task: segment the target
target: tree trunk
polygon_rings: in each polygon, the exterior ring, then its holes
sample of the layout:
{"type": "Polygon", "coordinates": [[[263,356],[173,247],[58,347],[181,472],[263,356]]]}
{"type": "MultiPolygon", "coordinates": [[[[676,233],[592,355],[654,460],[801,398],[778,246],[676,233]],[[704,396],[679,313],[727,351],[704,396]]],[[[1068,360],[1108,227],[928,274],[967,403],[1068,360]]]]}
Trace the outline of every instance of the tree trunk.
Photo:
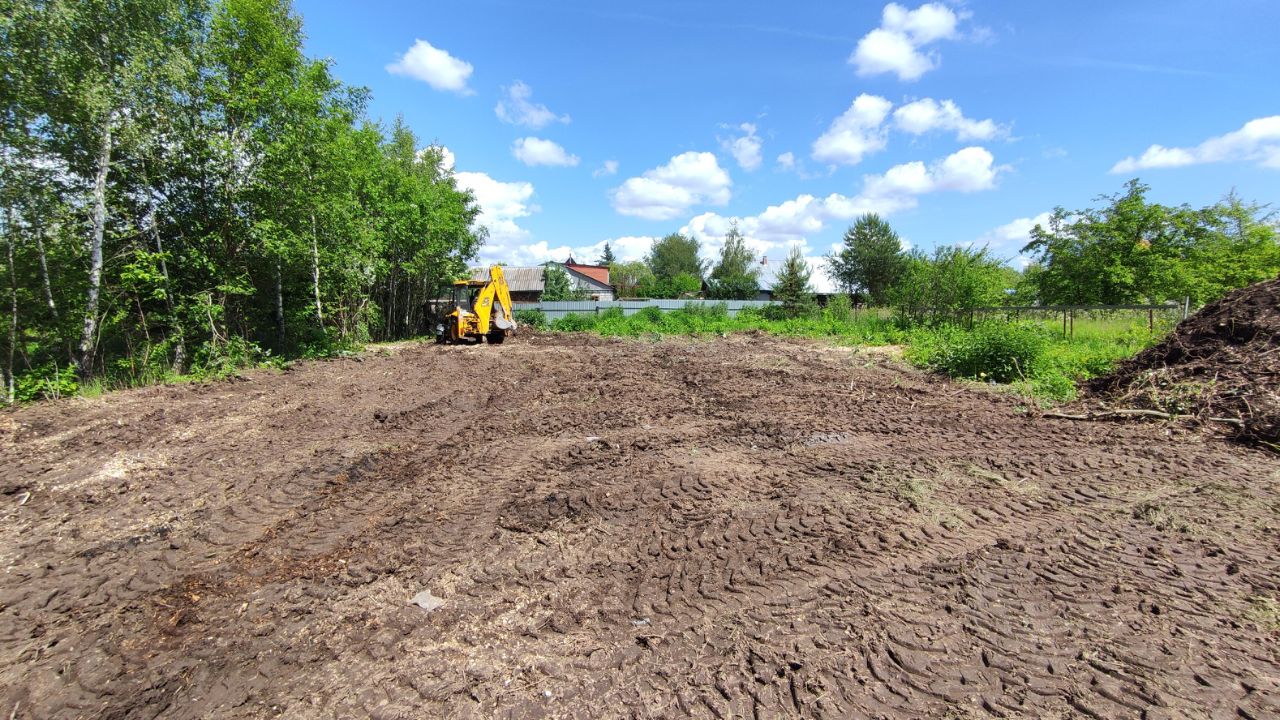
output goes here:
{"type": "Polygon", "coordinates": [[[38,258],[42,276],[43,288],[48,306],[55,324],[59,322],[59,316],[56,304],[51,289],[51,281],[48,268],[47,257],[43,239],[44,232],[42,227],[36,226],[34,232],[38,253],[38,258]]]}
{"type": "Polygon", "coordinates": [[[92,232],[90,251],[89,287],[87,293],[84,322],[76,364],[78,374],[84,379],[92,374],[99,306],[100,287],[103,262],[103,241],[106,217],[106,184],[112,149],[112,117],[108,114],[101,140],[99,152],[93,193],[92,232]]]}
{"type": "Polygon", "coordinates": [[[158,222],[154,197],[148,188],[147,192],[150,216],[150,226],[164,281],[164,288],[166,308],[176,336],[176,342],[172,370],[177,374],[182,375],[185,369],[186,354],[184,326],[175,313],[172,298],[170,278],[164,254],[164,248],[158,228],[158,222]]]}
{"type": "Polygon", "coordinates": [[[277,259],[275,265],[275,315],[277,335],[277,342],[280,350],[283,351],[286,340],[286,328],[283,299],[282,282],[282,268],[279,260],[277,259]]]}
{"type": "Polygon", "coordinates": [[[6,403],[12,405],[16,399],[16,383],[14,367],[17,333],[16,329],[18,321],[18,305],[16,289],[17,285],[15,268],[14,237],[12,222],[12,215],[11,210],[6,223],[5,232],[7,239],[7,262],[9,271],[10,289],[10,320],[8,332],[8,354],[4,380],[6,403]]]}
{"type": "Polygon", "coordinates": [[[312,230],[311,245],[313,265],[312,269],[314,298],[317,322],[323,330],[324,320],[321,300],[320,285],[320,272],[316,221],[314,213],[311,216],[312,230]]]}

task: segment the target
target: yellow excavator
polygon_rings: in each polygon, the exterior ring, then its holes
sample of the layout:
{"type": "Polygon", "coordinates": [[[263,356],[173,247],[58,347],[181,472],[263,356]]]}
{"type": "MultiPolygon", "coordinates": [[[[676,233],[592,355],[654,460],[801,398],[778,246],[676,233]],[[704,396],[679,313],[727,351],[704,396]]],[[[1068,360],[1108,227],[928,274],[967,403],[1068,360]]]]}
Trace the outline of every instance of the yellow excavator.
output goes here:
{"type": "Polygon", "coordinates": [[[509,288],[501,267],[494,264],[489,270],[489,280],[468,279],[455,281],[452,285],[452,299],[447,304],[437,325],[436,343],[458,343],[466,339],[479,343],[486,340],[491,344],[501,344],[508,334],[514,333],[517,327],[513,314],[509,288]]]}

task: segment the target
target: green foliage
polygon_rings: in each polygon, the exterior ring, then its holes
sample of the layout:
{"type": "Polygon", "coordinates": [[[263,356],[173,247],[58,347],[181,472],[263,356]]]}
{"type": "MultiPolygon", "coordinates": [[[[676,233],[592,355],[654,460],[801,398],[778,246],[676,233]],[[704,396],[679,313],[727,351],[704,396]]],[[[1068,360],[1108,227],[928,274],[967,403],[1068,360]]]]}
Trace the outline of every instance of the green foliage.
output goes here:
{"type": "Polygon", "coordinates": [[[560,265],[556,263],[547,263],[544,267],[544,287],[541,297],[542,301],[566,301],[581,300],[586,298],[586,293],[581,289],[573,285],[566,270],[560,265]]]}
{"type": "Polygon", "coordinates": [[[612,250],[610,244],[606,241],[601,257],[597,261],[597,265],[610,266],[616,261],[615,255],[612,250]]]}
{"type": "Polygon", "coordinates": [[[697,239],[679,234],[673,233],[653,243],[644,261],[658,280],[673,280],[682,275],[693,276],[700,284],[704,269],[703,261],[699,257],[700,244],[697,239]]]}
{"type": "Polygon", "coordinates": [[[644,261],[633,261],[629,262],[615,262],[610,264],[610,282],[615,287],[616,298],[634,298],[640,296],[639,289],[642,285],[652,284],[654,277],[652,272],[644,261]]]}
{"type": "Polygon", "coordinates": [[[772,300],[781,303],[784,313],[789,317],[799,317],[812,313],[815,307],[812,288],[810,284],[811,272],[799,246],[792,248],[776,276],[772,289],[772,300]]]}
{"type": "Polygon", "coordinates": [[[731,225],[722,245],[719,260],[711,271],[708,280],[708,297],[715,299],[755,299],[759,292],[758,279],[759,269],[755,264],[755,257],[747,246],[735,220],[731,225]]]}
{"type": "Polygon", "coordinates": [[[752,300],[757,298],[759,294],[759,285],[755,275],[733,275],[708,281],[707,297],[711,299],[736,300],[752,300]]]}
{"type": "Polygon", "coordinates": [[[0,34],[0,114],[0,208],[5,228],[4,297],[18,307],[16,324],[8,311],[0,339],[0,364],[29,397],[66,393],[65,367],[74,355],[88,387],[109,388],[191,373],[221,375],[241,364],[343,351],[357,342],[415,336],[427,328],[424,307],[442,285],[465,273],[486,233],[474,225],[480,210],[471,194],[459,188],[439,148],[424,148],[400,119],[386,129],[367,119],[368,90],[343,85],[328,63],[304,55],[302,22],[287,0],[125,0],[110,3],[57,1],[8,4],[0,34]]]}
{"type": "Polygon", "coordinates": [[[907,255],[907,263],[901,279],[890,292],[892,303],[901,318],[910,323],[936,324],[954,321],[965,316],[975,307],[998,305],[1004,300],[1008,269],[985,248],[975,249],[956,246],[939,246],[930,257],[918,251],[907,255]]]}
{"type": "Polygon", "coordinates": [[[1195,305],[1215,299],[1232,289],[1280,274],[1280,237],[1273,217],[1264,206],[1246,204],[1232,194],[1218,204],[1197,210],[1185,205],[1172,207],[1146,201],[1149,188],[1135,179],[1128,182],[1124,193],[1100,198],[1104,207],[1069,211],[1058,207],[1046,227],[1037,226],[1023,252],[1034,255],[1042,267],[1035,277],[1039,298],[1048,304],[1123,304],[1179,300],[1189,296],[1195,305]]]}
{"type": "Polygon", "coordinates": [[[918,327],[909,331],[910,339],[906,357],[915,364],[954,376],[990,382],[1008,382],[1021,392],[1049,400],[1066,401],[1075,397],[1077,383],[1105,374],[1120,360],[1131,356],[1159,340],[1167,328],[1163,326],[1150,330],[1146,327],[1146,317],[1080,318],[1073,338],[1064,339],[1055,321],[1008,323],[993,321],[978,324],[971,330],[953,325],[918,327]]]}
{"type": "Polygon", "coordinates": [[[864,291],[872,305],[885,305],[889,298],[889,292],[899,280],[907,266],[907,258],[902,249],[900,238],[890,225],[875,213],[860,216],[844,235],[844,248],[827,257],[828,272],[847,292],[864,291]]]}
{"type": "Polygon", "coordinates": [[[777,335],[797,337],[823,337],[849,344],[884,345],[904,342],[909,334],[891,319],[875,313],[867,313],[842,319],[815,312],[803,317],[772,316],[767,310],[781,306],[773,305],[761,309],[745,308],[730,318],[726,304],[690,303],[683,308],[666,312],[656,307],[647,307],[627,317],[619,307],[600,313],[568,315],[552,324],[552,329],[560,331],[589,331],[608,336],[631,337],[647,337],[667,335],[698,336],[762,330],[777,335]]]}
{"type": "Polygon", "coordinates": [[[1026,378],[1043,354],[1048,341],[1046,332],[1038,326],[996,322],[982,323],[971,330],[962,330],[952,327],[939,328],[930,333],[919,335],[908,356],[917,363],[952,376],[1003,383],[1026,378]]]}
{"type": "Polygon", "coordinates": [[[826,305],[823,309],[824,314],[830,319],[838,321],[849,321],[853,316],[854,310],[852,300],[850,296],[846,294],[836,294],[830,297],[826,305]]]}
{"type": "Polygon", "coordinates": [[[548,329],[549,325],[546,317],[542,310],[534,308],[517,309],[514,313],[514,317],[519,327],[529,327],[541,330],[548,329]]]}
{"type": "Polygon", "coordinates": [[[636,291],[639,297],[665,299],[673,299],[689,297],[695,297],[700,293],[702,285],[699,277],[685,272],[669,278],[659,277],[655,275],[648,276],[637,286],[636,291]]]}

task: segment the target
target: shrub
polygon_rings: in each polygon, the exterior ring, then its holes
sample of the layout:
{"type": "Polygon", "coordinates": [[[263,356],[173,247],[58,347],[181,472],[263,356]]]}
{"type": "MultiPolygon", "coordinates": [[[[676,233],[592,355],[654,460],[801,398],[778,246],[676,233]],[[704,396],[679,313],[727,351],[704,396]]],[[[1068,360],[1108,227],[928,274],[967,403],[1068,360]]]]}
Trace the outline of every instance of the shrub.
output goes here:
{"type": "Polygon", "coordinates": [[[530,327],[541,330],[548,328],[548,322],[544,312],[536,308],[528,308],[524,309],[519,309],[514,312],[514,317],[518,325],[530,327]]]}
{"type": "Polygon", "coordinates": [[[593,314],[570,313],[551,324],[552,329],[559,331],[572,332],[576,332],[593,330],[597,323],[597,317],[593,314]]]}
{"type": "Polygon", "coordinates": [[[824,314],[832,320],[840,322],[847,322],[851,320],[853,313],[853,304],[849,295],[843,293],[839,293],[830,297],[824,310],[824,314]]]}
{"type": "Polygon", "coordinates": [[[1029,325],[985,323],[967,332],[950,327],[917,334],[916,344],[912,353],[916,361],[954,377],[964,377],[1006,383],[1028,377],[1044,352],[1048,341],[1043,330],[1029,325]]]}

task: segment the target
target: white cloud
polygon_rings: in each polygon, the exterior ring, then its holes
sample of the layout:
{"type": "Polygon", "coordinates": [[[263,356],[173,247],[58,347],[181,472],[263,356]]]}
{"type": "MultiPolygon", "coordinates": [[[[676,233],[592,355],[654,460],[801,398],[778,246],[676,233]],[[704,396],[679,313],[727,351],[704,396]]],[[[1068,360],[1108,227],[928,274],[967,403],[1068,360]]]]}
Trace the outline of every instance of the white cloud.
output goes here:
{"type": "Polygon", "coordinates": [[[756,134],[757,128],[753,123],[743,123],[736,128],[745,134],[720,140],[723,149],[731,154],[742,169],[750,172],[759,168],[762,163],[762,139],[756,134]]]}
{"type": "Polygon", "coordinates": [[[848,61],[855,66],[860,77],[894,72],[902,81],[912,81],[938,66],[940,58],[936,51],[922,51],[925,46],[941,40],[956,38],[958,22],[968,16],[964,13],[958,14],[942,3],[930,2],[911,11],[895,3],[887,4],[883,10],[881,26],[871,31],[861,39],[848,61]]]}
{"type": "Polygon", "coordinates": [[[455,156],[447,147],[440,145],[431,145],[417,151],[415,156],[420,163],[427,153],[434,151],[440,158],[440,166],[443,170],[452,171],[455,169],[455,156]]]}
{"type": "Polygon", "coordinates": [[[606,160],[601,167],[592,172],[593,177],[613,176],[617,173],[619,166],[618,160],[606,160]]]}
{"type": "Polygon", "coordinates": [[[489,243],[499,248],[527,239],[530,232],[517,224],[516,220],[529,216],[539,209],[530,203],[535,188],[530,182],[501,182],[482,172],[456,172],[454,176],[459,186],[472,192],[481,208],[476,224],[486,227],[489,232],[489,243]]]}
{"type": "Polygon", "coordinates": [[[704,204],[725,205],[730,199],[732,182],[727,172],[719,166],[713,153],[689,151],[673,157],[666,165],[646,171],[642,176],[630,178],[611,192],[612,204],[616,211],[622,214],[653,220],[667,220],[677,217],[694,205],[704,204]]]}
{"type": "Polygon", "coordinates": [[[883,125],[892,107],[892,103],[884,98],[863,93],[857,97],[846,111],[832,123],[825,133],[814,142],[811,155],[817,161],[841,164],[856,165],[867,155],[884,149],[887,143],[887,130],[883,125]]]}
{"type": "MultiPolygon", "coordinates": [[[[781,257],[789,246],[799,244],[809,250],[808,239],[822,232],[832,221],[849,221],[862,214],[874,212],[886,216],[916,207],[922,195],[939,192],[973,192],[991,189],[1004,167],[995,165],[994,157],[984,147],[967,147],[930,164],[917,161],[894,166],[882,174],[864,176],[862,191],[853,196],[833,193],[823,198],[807,194],[768,207],[757,216],[727,217],[711,212],[701,214],[691,219],[680,231],[699,239],[708,258],[715,255],[731,222],[736,220],[749,246],[755,253],[781,257]]],[[[837,242],[827,248],[817,248],[816,256],[836,247],[837,242]]]]}
{"type": "Polygon", "coordinates": [[[1031,258],[1021,255],[1021,250],[1031,239],[1031,231],[1037,225],[1048,226],[1052,213],[1044,212],[1032,217],[1018,218],[984,233],[972,245],[978,247],[987,246],[997,257],[1006,258],[1016,267],[1023,268],[1031,262],[1031,258]]]}
{"type": "Polygon", "coordinates": [[[450,55],[447,51],[435,47],[423,40],[418,39],[397,61],[386,66],[386,70],[392,74],[403,75],[425,82],[437,90],[445,90],[467,95],[474,93],[467,85],[467,81],[473,71],[473,65],[450,55]]]}
{"type": "Polygon", "coordinates": [[[534,265],[554,260],[562,262],[572,255],[578,262],[593,263],[600,258],[603,253],[605,242],[609,244],[617,260],[625,262],[642,259],[657,238],[652,236],[625,236],[599,241],[590,245],[572,246],[567,245],[551,246],[545,241],[521,244],[503,248],[492,248],[486,245],[482,250],[483,263],[502,262],[513,265],[534,265]]]}
{"type": "Polygon", "coordinates": [[[957,104],[951,100],[944,100],[940,102],[930,98],[924,98],[899,107],[893,113],[895,125],[900,130],[915,135],[920,135],[936,130],[955,132],[959,141],[988,140],[1004,134],[1007,130],[997,125],[992,119],[976,120],[965,117],[957,104]]]}
{"type": "Polygon", "coordinates": [[[512,155],[526,165],[533,166],[575,166],[579,164],[580,159],[575,155],[570,154],[561,146],[553,141],[534,137],[527,137],[516,140],[512,147],[512,155]]]}
{"type": "Polygon", "coordinates": [[[795,168],[796,162],[794,153],[789,151],[781,154],[778,156],[776,161],[779,168],[783,170],[791,170],[795,168]]]}
{"type": "Polygon", "coordinates": [[[517,81],[510,86],[503,88],[504,96],[495,107],[495,113],[499,119],[508,124],[523,125],[536,130],[554,122],[568,124],[571,120],[569,115],[558,115],[542,104],[534,103],[531,99],[533,89],[522,81],[517,81]]]}
{"type": "Polygon", "coordinates": [[[1114,165],[1111,173],[1128,173],[1143,169],[1168,168],[1222,162],[1251,162],[1267,168],[1280,169],[1280,114],[1247,121],[1241,129],[1223,135],[1210,138],[1194,147],[1184,148],[1152,145],[1139,157],[1127,157],[1114,165]]]}

